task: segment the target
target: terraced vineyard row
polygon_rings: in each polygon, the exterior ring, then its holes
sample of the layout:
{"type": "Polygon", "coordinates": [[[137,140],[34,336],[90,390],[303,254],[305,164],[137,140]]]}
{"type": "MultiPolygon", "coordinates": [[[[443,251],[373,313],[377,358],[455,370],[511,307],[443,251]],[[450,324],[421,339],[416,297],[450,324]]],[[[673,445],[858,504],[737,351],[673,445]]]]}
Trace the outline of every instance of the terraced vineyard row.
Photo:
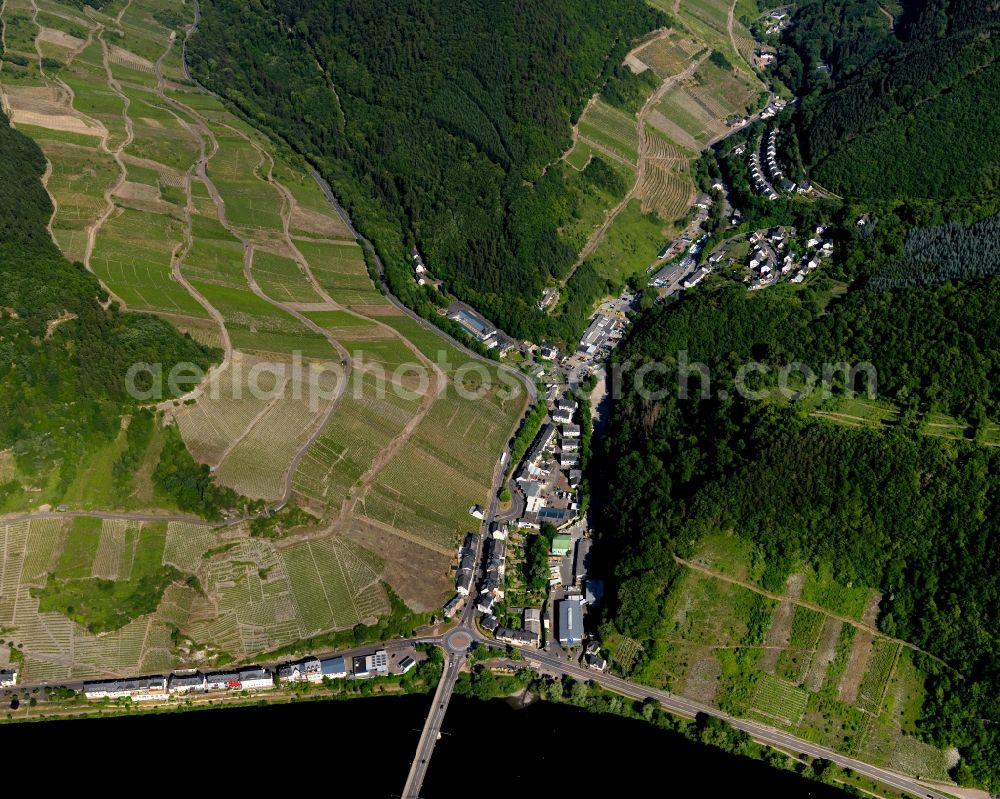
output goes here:
{"type": "MultiPolygon", "coordinates": [[[[318,515],[308,543],[291,540],[278,552],[272,543],[250,538],[247,524],[220,529],[173,523],[150,532],[127,525],[31,524],[19,554],[0,573],[0,621],[24,648],[27,677],[41,679],[165,668],[196,651],[242,658],[321,632],[371,621],[389,608],[382,580],[406,573],[414,547],[430,572],[424,580],[393,585],[400,597],[430,608],[443,601],[453,544],[468,527],[467,507],[488,497],[496,458],[515,426],[525,399],[452,400],[444,390],[468,357],[451,349],[454,366],[440,377],[411,342],[429,352],[443,345],[436,335],[401,317],[372,281],[361,249],[300,160],[282,150],[185,79],[180,55],[185,26],[170,30],[158,19],[190,19],[191,5],[180,0],[133,0],[97,9],[36,0],[43,27],[33,25],[31,0],[10,0],[3,10],[7,50],[25,55],[27,67],[4,62],[0,84],[14,124],[38,141],[53,168],[47,186],[57,208],[51,227],[66,256],[84,261],[127,309],[158,313],[222,352],[216,383],[201,385],[182,402],[162,407],[198,460],[213,467],[216,479],[255,499],[285,500],[285,476],[300,454],[291,499],[318,515]],[[170,568],[161,604],[97,638],[62,613],[42,611],[31,592],[56,579],[88,598],[96,577],[124,592],[140,575],[170,568]],[[430,377],[423,392],[403,396],[397,384],[377,384],[372,369],[389,372],[407,363],[421,363],[430,377]],[[379,534],[392,539],[385,560],[361,543],[371,508],[389,496],[395,505],[375,520],[379,534]],[[452,490],[413,491],[415,470],[439,473],[452,490]],[[348,390],[335,409],[334,380],[345,377],[348,390]],[[42,67],[36,46],[60,62],[42,67]],[[301,362],[304,374],[288,376],[292,362],[301,362]],[[325,377],[312,369],[315,361],[328,365],[325,377]],[[271,368],[285,368],[284,377],[268,377],[271,368]]],[[[595,134],[628,151],[636,146],[634,132],[614,109],[598,108],[595,134]]],[[[413,373],[400,381],[409,389],[421,387],[413,373]]]]}

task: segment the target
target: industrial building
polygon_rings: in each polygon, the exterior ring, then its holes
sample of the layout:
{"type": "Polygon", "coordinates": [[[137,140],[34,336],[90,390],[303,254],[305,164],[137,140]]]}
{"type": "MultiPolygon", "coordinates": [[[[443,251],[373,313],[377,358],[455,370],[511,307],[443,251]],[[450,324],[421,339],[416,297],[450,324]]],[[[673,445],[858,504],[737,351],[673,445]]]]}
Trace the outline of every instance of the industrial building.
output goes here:
{"type": "Polygon", "coordinates": [[[557,634],[558,639],[563,645],[570,646],[580,644],[584,637],[582,603],[578,597],[564,599],[558,603],[557,634]]]}

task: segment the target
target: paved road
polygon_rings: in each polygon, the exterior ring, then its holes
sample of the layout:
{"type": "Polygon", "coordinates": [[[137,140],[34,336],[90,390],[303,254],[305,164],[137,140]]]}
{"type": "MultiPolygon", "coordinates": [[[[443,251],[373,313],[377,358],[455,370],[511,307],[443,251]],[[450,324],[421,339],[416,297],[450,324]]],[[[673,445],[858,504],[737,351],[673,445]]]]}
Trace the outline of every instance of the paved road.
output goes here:
{"type": "MultiPolygon", "coordinates": [[[[722,719],[766,744],[827,759],[839,765],[919,797],[930,799],[948,799],[947,795],[928,788],[913,779],[855,759],[753,721],[735,718],[716,709],[650,687],[637,685],[611,675],[594,672],[547,653],[532,649],[523,649],[522,653],[528,663],[537,669],[586,681],[592,681],[625,696],[641,700],[653,698],[672,712],[691,717],[702,713],[722,719]]],[[[483,641],[473,624],[475,592],[470,595],[459,627],[444,636],[428,636],[414,641],[445,646],[446,654],[445,667],[434,698],[403,793],[404,797],[418,797],[455,684],[467,658],[467,647],[473,641],[483,641]]],[[[153,521],[204,521],[191,516],[74,511],[25,514],[0,519],[7,523],[26,519],[80,517],[153,521]]],[[[355,228],[325,181],[314,169],[311,173],[334,208],[352,233],[373,255],[385,287],[384,267],[371,245],[355,228]]],[[[386,287],[387,298],[405,314],[466,354],[477,359],[481,357],[402,304],[386,287]]],[[[537,401],[537,392],[533,382],[519,371],[502,364],[494,365],[515,376],[527,389],[532,401],[537,401]]],[[[498,467],[487,521],[496,518],[497,495],[505,470],[498,467]]],[[[190,75],[185,57],[182,61],[187,76],[206,92],[190,75]]],[[[200,15],[199,5],[195,0],[195,28],[200,15]]]]}
{"type": "MultiPolygon", "coordinates": [[[[497,511],[499,489],[507,473],[502,463],[507,462],[502,457],[498,462],[494,474],[490,504],[482,523],[478,549],[475,555],[476,575],[458,625],[438,639],[445,652],[446,664],[416,750],[402,795],[406,799],[416,799],[419,795],[436,743],[439,738],[443,722],[458,676],[467,660],[471,643],[490,644],[494,643],[480,636],[474,621],[476,612],[477,586],[484,567],[483,559],[484,545],[491,522],[498,518],[497,511]]],[[[510,458],[509,446],[504,450],[510,458]]]]}
{"type": "Polygon", "coordinates": [[[725,720],[733,726],[750,734],[755,740],[788,751],[826,759],[885,784],[925,799],[949,799],[949,795],[930,789],[913,778],[890,771],[801,739],[792,735],[753,721],[733,717],[717,709],[653,688],[634,684],[620,678],[571,664],[560,658],[535,650],[521,649],[526,661],[535,668],[585,681],[593,681],[612,691],[637,700],[655,699],[672,712],[692,718],[701,713],[725,720]]]}
{"type": "Polygon", "coordinates": [[[467,657],[464,653],[449,652],[442,677],[436,690],[430,712],[425,723],[402,795],[406,799],[417,799],[429,766],[435,745],[440,736],[443,722],[456,682],[467,657]]]}

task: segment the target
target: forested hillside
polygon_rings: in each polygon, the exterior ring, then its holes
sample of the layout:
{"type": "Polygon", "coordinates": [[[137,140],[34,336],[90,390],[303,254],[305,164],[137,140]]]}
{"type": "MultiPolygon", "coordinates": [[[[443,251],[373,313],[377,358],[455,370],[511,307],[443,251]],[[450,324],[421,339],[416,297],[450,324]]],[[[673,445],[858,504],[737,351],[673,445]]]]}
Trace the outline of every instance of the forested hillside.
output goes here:
{"type": "MultiPolygon", "coordinates": [[[[130,364],[142,362],[161,364],[167,369],[177,362],[189,362],[207,369],[215,355],[155,316],[121,312],[81,264],[68,262],[54,246],[46,226],[53,208],[40,179],[45,170],[45,159],[35,143],[9,126],[6,116],[0,115],[0,356],[0,451],[11,449],[19,476],[27,481],[43,480],[54,465],[61,465],[58,482],[63,488],[73,479],[79,455],[119,434],[123,412],[136,404],[126,393],[126,373],[130,364]]],[[[0,494],[1,503],[8,492],[23,490],[16,478],[0,494]]]]}
{"type": "Polygon", "coordinates": [[[568,216],[569,195],[558,170],[544,170],[570,144],[570,128],[589,97],[616,70],[632,40],[662,24],[665,19],[638,0],[562,0],[545,4],[460,0],[431,4],[409,0],[327,0],[310,4],[278,0],[213,0],[202,4],[203,18],[188,55],[197,78],[284,138],[319,165],[363,232],[374,242],[386,264],[393,289],[410,304],[428,311],[428,300],[412,282],[405,253],[412,242],[421,248],[434,275],[513,334],[540,337],[552,323],[533,308],[548,277],[565,275],[577,255],[556,233],[568,216]]]}
{"type": "MultiPolygon", "coordinates": [[[[878,625],[886,634],[906,639],[949,665],[920,660],[927,678],[916,730],[936,746],[956,746],[963,757],[953,775],[980,784],[1000,785],[1000,728],[982,720],[1000,718],[1000,628],[996,614],[997,592],[1000,451],[978,440],[986,418],[1000,415],[997,403],[998,278],[993,276],[953,280],[913,280],[909,287],[880,292],[869,279],[906,252],[903,218],[911,218],[913,208],[882,219],[874,232],[849,234],[833,271],[852,281],[855,288],[832,300],[821,282],[805,291],[748,292],[738,282],[710,281],[678,302],[642,316],[618,357],[626,367],[623,392],[597,462],[608,487],[600,548],[617,585],[608,615],[619,633],[644,643],[651,653],[675,630],[666,621],[671,594],[684,572],[673,556],[691,557],[705,537],[731,530],[760,558],[759,585],[780,594],[790,573],[804,569],[829,570],[840,586],[869,586],[882,592],[878,625]],[[877,369],[877,398],[898,408],[890,423],[866,425],[810,398],[795,402],[772,390],[763,400],[743,399],[733,390],[739,366],[753,360],[768,373],[751,372],[750,389],[775,388],[779,366],[801,362],[819,375],[826,363],[871,361],[877,369]],[[710,397],[701,400],[697,375],[688,382],[692,400],[678,398],[678,362],[681,351],[689,363],[701,362],[711,369],[710,397]],[[646,374],[646,388],[663,389],[656,398],[641,397],[629,375],[651,359],[668,365],[664,375],[646,374]],[[949,413],[971,422],[964,435],[942,437],[927,421],[949,413]]],[[[992,240],[992,224],[932,228],[909,235],[937,241],[947,234],[992,240]]],[[[948,261],[928,253],[924,271],[948,269],[948,261]]],[[[845,395],[842,379],[834,385],[834,397],[845,395]]]]}
{"type": "Polygon", "coordinates": [[[907,5],[889,27],[884,11],[872,0],[814,0],[801,6],[788,33],[779,75],[804,96],[799,138],[812,175],[827,188],[852,197],[914,197],[943,198],[994,190],[1000,170],[1000,145],[995,134],[1000,104],[1000,73],[997,65],[1000,16],[989,0],[922,0],[907,5]]]}

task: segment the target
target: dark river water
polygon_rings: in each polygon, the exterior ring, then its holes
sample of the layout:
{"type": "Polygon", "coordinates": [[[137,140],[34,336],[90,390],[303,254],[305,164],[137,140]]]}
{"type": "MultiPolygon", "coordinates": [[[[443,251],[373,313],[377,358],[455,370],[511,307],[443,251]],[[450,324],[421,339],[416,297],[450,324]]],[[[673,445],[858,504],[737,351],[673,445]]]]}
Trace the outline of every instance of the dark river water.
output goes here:
{"type": "MultiPolygon", "coordinates": [[[[150,715],[23,724],[0,725],[0,741],[10,777],[16,763],[24,763],[38,778],[51,769],[54,778],[63,767],[78,778],[88,775],[99,785],[101,773],[124,789],[129,777],[159,792],[229,795],[247,791],[288,793],[323,790],[334,795],[376,797],[400,795],[431,698],[424,696],[403,696],[150,715]]],[[[539,702],[517,711],[503,701],[482,702],[454,697],[422,793],[422,797],[581,797],[657,797],[724,796],[841,798],[845,794],[751,760],[734,757],[635,720],[595,715],[574,707],[539,702]]]]}

